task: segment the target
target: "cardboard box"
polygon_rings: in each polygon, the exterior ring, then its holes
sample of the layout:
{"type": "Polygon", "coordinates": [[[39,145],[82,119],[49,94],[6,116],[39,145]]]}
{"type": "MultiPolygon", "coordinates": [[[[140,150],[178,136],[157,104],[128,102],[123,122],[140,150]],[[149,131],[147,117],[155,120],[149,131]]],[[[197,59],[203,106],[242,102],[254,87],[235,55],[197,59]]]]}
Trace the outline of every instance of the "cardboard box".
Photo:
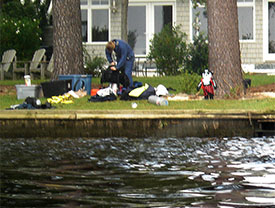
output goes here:
{"type": "Polygon", "coordinates": [[[24,99],[28,97],[32,97],[39,98],[41,94],[41,86],[39,85],[33,85],[29,86],[23,85],[15,85],[16,87],[17,95],[17,99],[24,99]]]}

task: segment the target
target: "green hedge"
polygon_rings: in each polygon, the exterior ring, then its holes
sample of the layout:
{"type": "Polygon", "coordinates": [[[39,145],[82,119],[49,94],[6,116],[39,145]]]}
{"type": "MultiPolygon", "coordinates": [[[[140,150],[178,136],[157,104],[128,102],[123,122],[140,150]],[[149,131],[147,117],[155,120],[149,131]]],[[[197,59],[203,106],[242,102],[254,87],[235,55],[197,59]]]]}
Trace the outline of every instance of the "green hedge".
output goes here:
{"type": "Polygon", "coordinates": [[[15,49],[17,52],[17,56],[18,60],[28,60],[32,58],[34,51],[40,47],[41,43],[41,36],[42,32],[41,25],[41,20],[44,20],[45,24],[45,4],[38,1],[25,0],[24,4],[17,0],[3,1],[0,16],[0,53],[3,54],[3,52],[9,49],[15,49]]]}
{"type": "Polygon", "coordinates": [[[41,40],[40,38],[41,34],[41,30],[39,27],[39,20],[31,20],[27,18],[18,19],[0,16],[0,25],[1,37],[0,41],[1,47],[1,54],[6,50],[11,49],[15,49],[17,52],[17,56],[19,60],[30,60],[33,55],[34,51],[40,47],[41,40]]]}

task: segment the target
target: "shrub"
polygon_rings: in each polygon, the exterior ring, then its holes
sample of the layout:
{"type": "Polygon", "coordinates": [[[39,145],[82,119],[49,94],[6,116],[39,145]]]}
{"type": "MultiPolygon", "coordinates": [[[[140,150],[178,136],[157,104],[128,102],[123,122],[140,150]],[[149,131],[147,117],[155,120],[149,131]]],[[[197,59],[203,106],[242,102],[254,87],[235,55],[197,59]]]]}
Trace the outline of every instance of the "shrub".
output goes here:
{"type": "Polygon", "coordinates": [[[19,20],[7,17],[0,16],[0,26],[1,36],[0,40],[1,48],[1,54],[6,50],[11,49],[15,49],[17,52],[17,56],[19,60],[28,60],[32,58],[34,51],[40,47],[41,38],[40,40],[41,31],[39,28],[39,21],[35,20],[31,20],[27,18],[23,18],[19,20]]]}
{"type": "Polygon", "coordinates": [[[195,36],[194,39],[193,43],[191,43],[188,45],[188,49],[187,51],[188,55],[184,57],[184,69],[190,72],[194,72],[195,73],[200,74],[205,70],[203,69],[208,68],[208,47],[207,38],[201,33],[200,32],[199,36],[195,36]]]}
{"type": "Polygon", "coordinates": [[[84,47],[83,49],[84,51],[84,57],[85,61],[84,66],[85,73],[90,74],[94,77],[99,77],[101,74],[101,70],[103,70],[105,65],[107,64],[106,59],[100,56],[95,54],[93,50],[91,56],[84,47]]]}
{"type": "Polygon", "coordinates": [[[6,50],[13,48],[17,51],[17,55],[18,59],[23,60],[29,60],[32,56],[35,50],[36,50],[40,47],[41,39],[40,18],[36,4],[31,1],[25,1],[24,5],[19,1],[16,0],[7,1],[2,4],[0,20],[0,40],[1,48],[0,50],[1,54],[6,50]]]}
{"type": "Polygon", "coordinates": [[[184,93],[189,94],[193,94],[197,93],[197,86],[201,80],[201,76],[198,76],[200,75],[194,73],[190,73],[185,71],[179,75],[175,76],[171,76],[153,77],[133,77],[134,81],[138,81],[144,83],[142,84],[147,83],[154,87],[156,87],[160,84],[164,85],[167,88],[172,88],[169,92],[173,94],[184,93]],[[175,89],[175,91],[173,90],[172,89],[175,89]]]}
{"type": "Polygon", "coordinates": [[[185,57],[187,53],[186,34],[180,31],[179,26],[166,25],[160,33],[154,35],[153,39],[151,41],[150,51],[148,57],[150,60],[154,60],[158,69],[160,70],[160,74],[171,75],[176,75],[180,74],[180,69],[183,65],[183,61],[184,63],[183,57],[185,57]]]}
{"type": "Polygon", "coordinates": [[[195,94],[197,91],[197,86],[200,81],[201,77],[201,76],[195,73],[185,71],[179,76],[181,77],[180,82],[180,91],[189,94],[195,94]]]}

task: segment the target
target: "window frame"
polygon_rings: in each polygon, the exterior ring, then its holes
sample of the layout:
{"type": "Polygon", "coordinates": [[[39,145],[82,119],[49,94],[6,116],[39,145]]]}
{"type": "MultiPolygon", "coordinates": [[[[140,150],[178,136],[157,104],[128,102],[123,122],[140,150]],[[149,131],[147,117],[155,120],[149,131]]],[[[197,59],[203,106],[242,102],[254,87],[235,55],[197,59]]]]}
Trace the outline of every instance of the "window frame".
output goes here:
{"type": "MultiPolygon", "coordinates": [[[[249,42],[255,42],[256,40],[256,23],[255,6],[255,0],[252,0],[252,2],[237,2],[237,7],[252,7],[253,9],[253,27],[253,38],[251,39],[239,39],[240,43],[249,42]]],[[[193,43],[193,5],[192,0],[190,0],[190,25],[190,39],[193,43]]],[[[206,6],[204,5],[198,4],[198,7],[203,8],[206,6]]]]}
{"type": "Polygon", "coordinates": [[[110,40],[111,34],[111,18],[110,2],[111,4],[110,0],[108,4],[98,5],[94,5],[92,4],[92,0],[88,0],[87,5],[81,5],[81,10],[87,10],[87,42],[83,42],[83,44],[88,45],[104,45],[110,40]],[[104,41],[92,41],[92,10],[107,10],[108,12],[108,40],[104,41]]]}
{"type": "Polygon", "coordinates": [[[252,7],[253,11],[252,17],[253,25],[253,38],[251,39],[240,39],[238,40],[242,43],[245,42],[243,43],[248,42],[255,42],[256,40],[256,22],[255,7],[255,0],[251,1],[253,2],[237,2],[237,6],[238,8],[241,7],[252,7]]]}

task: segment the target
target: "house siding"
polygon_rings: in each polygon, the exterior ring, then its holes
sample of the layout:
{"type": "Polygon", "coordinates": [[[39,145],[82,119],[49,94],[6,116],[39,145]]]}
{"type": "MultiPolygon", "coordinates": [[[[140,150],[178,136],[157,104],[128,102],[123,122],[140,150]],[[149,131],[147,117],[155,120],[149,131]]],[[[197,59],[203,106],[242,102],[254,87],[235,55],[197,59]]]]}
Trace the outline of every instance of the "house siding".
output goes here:
{"type": "MultiPolygon", "coordinates": [[[[110,26],[109,37],[110,40],[115,39],[120,39],[121,37],[121,7],[117,6],[117,8],[116,12],[114,12],[110,11],[109,16],[110,14],[110,23],[109,21],[110,26]]],[[[99,55],[100,56],[105,57],[105,49],[106,43],[85,43],[84,46],[89,54],[99,55]]]]}
{"type": "Polygon", "coordinates": [[[242,64],[259,64],[263,63],[263,26],[262,28],[263,21],[263,7],[262,0],[255,0],[255,17],[254,22],[255,20],[254,27],[255,25],[254,34],[254,40],[250,41],[240,41],[241,58],[242,64]]]}
{"type": "Polygon", "coordinates": [[[118,7],[116,12],[115,13],[111,12],[110,11],[111,20],[111,24],[110,22],[111,26],[110,37],[111,41],[113,39],[120,39],[121,37],[121,7],[118,7]]]}
{"type": "MultiPolygon", "coordinates": [[[[254,40],[240,41],[240,45],[241,59],[243,65],[251,65],[256,66],[254,65],[264,64],[263,41],[264,37],[263,36],[263,0],[255,0],[254,29],[254,40]]],[[[176,14],[175,15],[175,24],[180,26],[183,32],[187,34],[187,40],[190,41],[191,39],[190,28],[192,25],[190,20],[191,16],[190,11],[190,0],[177,0],[175,10],[176,14]]],[[[110,13],[110,32],[109,36],[110,40],[116,38],[121,39],[121,8],[119,3],[117,6],[117,10],[114,14],[111,10],[110,13]]],[[[84,45],[89,53],[93,53],[105,57],[105,43],[88,43],[84,45]]],[[[275,63],[275,61],[269,61],[269,63],[275,63]]]]}
{"type": "Polygon", "coordinates": [[[181,28],[183,32],[187,34],[188,40],[191,40],[190,33],[190,7],[189,0],[183,0],[185,1],[179,0],[178,0],[176,4],[176,25],[180,25],[181,28]]]}

